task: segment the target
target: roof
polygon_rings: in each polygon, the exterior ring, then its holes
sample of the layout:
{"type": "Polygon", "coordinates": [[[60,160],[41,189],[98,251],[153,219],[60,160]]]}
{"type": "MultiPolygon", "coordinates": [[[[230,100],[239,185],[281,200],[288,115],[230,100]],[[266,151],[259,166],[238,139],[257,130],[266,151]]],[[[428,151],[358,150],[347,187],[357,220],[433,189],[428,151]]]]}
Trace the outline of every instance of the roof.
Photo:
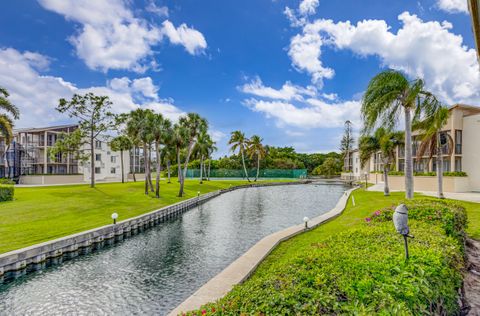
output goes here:
{"type": "Polygon", "coordinates": [[[466,113],[464,113],[464,116],[474,115],[475,114],[479,114],[480,112],[480,107],[463,104],[455,104],[448,109],[451,110],[457,109],[462,110],[466,110],[466,113]]]}
{"type": "Polygon", "coordinates": [[[27,132],[38,132],[55,130],[60,129],[70,128],[74,128],[78,127],[78,124],[67,124],[65,125],[61,125],[44,127],[36,128],[25,128],[13,129],[14,133],[27,132]]]}

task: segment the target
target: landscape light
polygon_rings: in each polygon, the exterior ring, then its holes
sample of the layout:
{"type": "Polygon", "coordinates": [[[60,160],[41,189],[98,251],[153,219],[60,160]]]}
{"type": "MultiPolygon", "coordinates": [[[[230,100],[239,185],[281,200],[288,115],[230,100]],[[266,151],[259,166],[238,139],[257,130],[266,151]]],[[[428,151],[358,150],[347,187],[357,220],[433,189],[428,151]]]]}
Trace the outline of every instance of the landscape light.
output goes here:
{"type": "Polygon", "coordinates": [[[308,229],[308,224],[309,218],[305,216],[303,219],[303,220],[305,224],[305,229],[308,229]]]}
{"type": "Polygon", "coordinates": [[[115,212],[111,214],[111,218],[113,219],[113,224],[116,224],[116,221],[118,217],[118,214],[115,212]]]}
{"type": "Polygon", "coordinates": [[[409,235],[408,216],[408,209],[405,204],[400,204],[395,210],[394,214],[393,215],[393,221],[395,228],[399,234],[403,236],[404,240],[405,252],[405,256],[407,260],[409,259],[408,244],[408,237],[413,238],[415,238],[413,236],[409,235]]]}

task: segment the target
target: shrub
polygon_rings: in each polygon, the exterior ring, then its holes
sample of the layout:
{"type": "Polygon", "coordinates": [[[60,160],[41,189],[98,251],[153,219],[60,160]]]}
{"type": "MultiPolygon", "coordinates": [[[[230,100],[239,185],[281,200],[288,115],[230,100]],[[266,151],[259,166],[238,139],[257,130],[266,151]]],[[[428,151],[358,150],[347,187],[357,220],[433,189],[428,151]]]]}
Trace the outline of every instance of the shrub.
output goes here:
{"type": "Polygon", "coordinates": [[[0,202],[7,201],[12,201],[14,196],[14,187],[13,185],[5,184],[0,184],[0,202]]]}
{"type": "Polygon", "coordinates": [[[322,314],[333,315],[370,315],[374,314],[387,315],[453,315],[459,313],[458,298],[458,291],[462,283],[462,270],[464,263],[461,237],[466,224],[465,210],[457,204],[426,199],[418,202],[407,202],[410,209],[410,226],[415,238],[410,241],[410,260],[405,262],[402,237],[395,232],[391,220],[393,208],[375,211],[370,220],[363,224],[310,244],[306,251],[296,253],[291,257],[261,268],[243,284],[235,286],[233,290],[217,302],[205,305],[201,309],[187,314],[204,315],[318,315],[322,314]]]}
{"type": "Polygon", "coordinates": [[[12,185],[16,184],[15,183],[12,179],[6,178],[0,178],[0,184],[12,185]]]}
{"type": "Polygon", "coordinates": [[[404,172],[400,171],[391,171],[387,173],[389,174],[387,175],[391,175],[395,176],[395,175],[399,176],[403,176],[404,174],[404,172]]]}

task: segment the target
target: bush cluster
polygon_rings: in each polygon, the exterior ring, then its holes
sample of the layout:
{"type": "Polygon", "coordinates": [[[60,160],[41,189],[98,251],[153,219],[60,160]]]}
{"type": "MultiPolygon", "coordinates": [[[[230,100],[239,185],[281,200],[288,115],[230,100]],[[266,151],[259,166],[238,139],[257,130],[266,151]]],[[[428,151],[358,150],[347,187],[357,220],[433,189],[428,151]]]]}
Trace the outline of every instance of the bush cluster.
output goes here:
{"type": "Polygon", "coordinates": [[[462,282],[461,270],[464,264],[462,235],[466,225],[465,211],[461,206],[447,202],[438,202],[428,199],[417,202],[409,202],[410,226],[415,238],[410,241],[410,260],[405,262],[402,237],[395,232],[391,219],[393,212],[392,208],[377,211],[362,224],[318,242],[312,242],[308,251],[294,255],[286,261],[275,262],[268,266],[257,271],[254,276],[241,285],[236,286],[230,293],[215,303],[208,304],[188,315],[286,315],[353,314],[370,315],[374,314],[389,315],[449,315],[458,314],[458,291],[462,282]]]}
{"type": "Polygon", "coordinates": [[[12,201],[14,196],[14,186],[10,184],[0,184],[0,202],[7,201],[12,201]]]}
{"type": "MultiPolygon", "coordinates": [[[[464,172],[456,171],[454,172],[443,172],[443,176],[450,177],[466,177],[468,173],[464,172]]],[[[414,176],[436,176],[436,172],[414,172],[414,176]]],[[[396,176],[394,175],[400,176],[404,176],[405,174],[404,172],[400,171],[391,171],[387,174],[390,175],[396,176]]]]}

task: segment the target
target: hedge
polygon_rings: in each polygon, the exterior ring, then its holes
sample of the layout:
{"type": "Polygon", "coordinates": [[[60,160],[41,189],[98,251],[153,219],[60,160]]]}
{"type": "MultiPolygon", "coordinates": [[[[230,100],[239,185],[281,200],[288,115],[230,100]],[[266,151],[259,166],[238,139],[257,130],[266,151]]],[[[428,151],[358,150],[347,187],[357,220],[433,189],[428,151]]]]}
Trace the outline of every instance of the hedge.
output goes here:
{"type": "MultiPolygon", "coordinates": [[[[466,172],[456,171],[454,172],[443,172],[443,176],[450,177],[467,177],[467,173],[466,172]]],[[[414,172],[414,176],[436,176],[436,172],[414,172]]],[[[387,174],[389,175],[396,176],[404,176],[404,172],[400,171],[391,171],[387,174]]]]}
{"type": "Polygon", "coordinates": [[[317,242],[312,242],[309,250],[293,256],[286,263],[276,264],[255,274],[243,284],[235,286],[233,290],[217,302],[208,304],[188,315],[317,315],[322,314],[341,315],[453,315],[459,313],[458,297],[462,281],[464,230],[466,226],[466,215],[464,207],[448,202],[435,202],[431,200],[422,200],[418,202],[408,202],[411,232],[416,237],[410,241],[410,258],[407,262],[404,257],[403,238],[395,232],[391,219],[394,207],[373,212],[371,217],[365,219],[364,223],[317,242]]]}
{"type": "Polygon", "coordinates": [[[0,202],[7,201],[12,201],[14,196],[14,186],[12,185],[4,184],[0,184],[0,202]]]}

